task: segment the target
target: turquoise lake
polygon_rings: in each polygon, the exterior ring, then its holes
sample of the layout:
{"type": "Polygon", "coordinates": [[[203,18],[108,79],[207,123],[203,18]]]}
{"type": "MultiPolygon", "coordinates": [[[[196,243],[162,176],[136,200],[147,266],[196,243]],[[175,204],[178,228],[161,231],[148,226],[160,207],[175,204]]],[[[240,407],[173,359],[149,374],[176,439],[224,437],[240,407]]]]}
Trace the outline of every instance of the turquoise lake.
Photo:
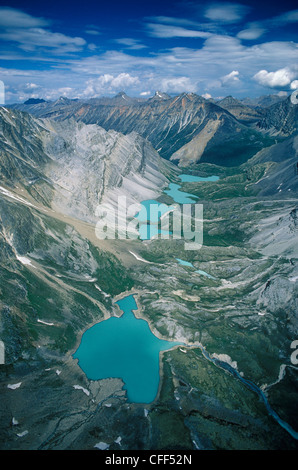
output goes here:
{"type": "MultiPolygon", "coordinates": [[[[176,206],[169,206],[161,203],[155,200],[145,200],[141,202],[142,207],[139,213],[135,216],[139,222],[139,235],[141,240],[147,240],[151,239],[159,234],[171,234],[171,232],[159,229],[158,226],[161,216],[170,210],[174,210],[176,206]],[[159,206],[160,212],[156,211],[159,206]]],[[[176,204],[195,204],[199,200],[197,196],[181,190],[181,184],[170,183],[167,189],[164,190],[164,193],[171,197],[176,204]]],[[[183,182],[214,182],[218,180],[218,176],[214,175],[207,177],[203,177],[185,174],[180,174],[179,179],[183,182]]]]}
{"type": "Polygon", "coordinates": [[[121,317],[112,317],[94,325],[83,334],[80,345],[72,357],[78,360],[78,364],[90,380],[98,380],[106,378],[121,378],[125,384],[124,388],[127,392],[128,401],[135,403],[151,403],[157,397],[160,379],[160,352],[168,350],[182,343],[167,341],[157,338],[152,332],[147,321],[135,317],[132,310],[137,310],[137,304],[132,294],[116,302],[123,313],[121,317]]]}
{"type": "MultiPolygon", "coordinates": [[[[192,263],[178,258],[176,258],[176,259],[180,265],[191,267],[195,269],[195,268],[192,263]]],[[[216,279],[215,277],[202,270],[198,269],[200,270],[196,270],[193,272],[200,274],[200,275],[205,276],[211,279],[216,279]]]]}
{"type": "MultiPolygon", "coordinates": [[[[173,199],[176,203],[183,204],[188,204],[195,203],[198,197],[190,193],[185,192],[181,190],[180,184],[170,183],[168,189],[164,190],[165,193],[173,199]]],[[[179,179],[183,182],[216,182],[219,178],[218,176],[214,175],[207,177],[203,177],[185,174],[180,174],[179,179]]]]}
{"type": "Polygon", "coordinates": [[[207,177],[203,177],[185,174],[181,174],[179,177],[179,179],[183,182],[214,182],[220,179],[219,178],[219,177],[215,175],[214,175],[207,177]]]}
{"type": "Polygon", "coordinates": [[[172,233],[158,228],[158,224],[161,216],[166,213],[170,210],[174,210],[176,208],[173,206],[169,206],[161,203],[155,200],[146,200],[141,203],[142,207],[139,213],[135,216],[139,222],[139,235],[141,240],[151,239],[155,236],[161,233],[167,234],[168,233],[172,233]],[[148,220],[151,223],[147,223],[148,220]]]}
{"type": "Polygon", "coordinates": [[[190,193],[185,192],[180,190],[181,186],[179,184],[171,183],[170,182],[168,189],[165,189],[164,192],[165,193],[173,199],[176,203],[183,204],[190,204],[195,203],[198,198],[198,197],[190,193]]]}

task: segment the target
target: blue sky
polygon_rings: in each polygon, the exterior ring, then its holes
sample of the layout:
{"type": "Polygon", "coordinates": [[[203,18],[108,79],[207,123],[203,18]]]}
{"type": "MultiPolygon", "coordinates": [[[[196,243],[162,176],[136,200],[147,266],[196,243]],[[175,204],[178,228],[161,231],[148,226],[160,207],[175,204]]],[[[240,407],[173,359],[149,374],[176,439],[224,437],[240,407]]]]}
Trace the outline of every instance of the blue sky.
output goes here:
{"type": "Polygon", "coordinates": [[[257,96],[270,93],[286,94],[298,88],[298,11],[292,1],[268,2],[252,1],[230,2],[149,0],[151,2],[115,1],[89,1],[75,3],[54,0],[50,2],[31,1],[23,2],[11,1],[0,3],[0,80],[4,81],[6,103],[21,102],[31,97],[53,100],[61,96],[84,98],[99,96],[112,96],[123,90],[130,96],[150,97],[157,89],[173,95],[186,91],[216,98],[232,95],[236,97],[257,96]]]}

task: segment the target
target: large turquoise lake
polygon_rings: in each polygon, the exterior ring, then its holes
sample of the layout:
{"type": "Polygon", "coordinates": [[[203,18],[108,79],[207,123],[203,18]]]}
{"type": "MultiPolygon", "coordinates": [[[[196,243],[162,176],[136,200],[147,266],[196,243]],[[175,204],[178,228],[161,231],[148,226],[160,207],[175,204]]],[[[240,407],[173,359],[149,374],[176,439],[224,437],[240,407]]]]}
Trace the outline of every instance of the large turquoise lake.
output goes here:
{"type": "Polygon", "coordinates": [[[121,378],[125,384],[124,388],[127,392],[128,401],[136,403],[151,403],[157,397],[160,379],[160,352],[168,350],[182,343],[166,341],[158,338],[151,331],[148,322],[142,319],[137,319],[133,313],[138,307],[132,294],[116,302],[123,313],[121,317],[112,317],[94,325],[84,333],[79,347],[72,357],[78,360],[78,364],[90,380],[98,380],[106,378],[121,378]]]}

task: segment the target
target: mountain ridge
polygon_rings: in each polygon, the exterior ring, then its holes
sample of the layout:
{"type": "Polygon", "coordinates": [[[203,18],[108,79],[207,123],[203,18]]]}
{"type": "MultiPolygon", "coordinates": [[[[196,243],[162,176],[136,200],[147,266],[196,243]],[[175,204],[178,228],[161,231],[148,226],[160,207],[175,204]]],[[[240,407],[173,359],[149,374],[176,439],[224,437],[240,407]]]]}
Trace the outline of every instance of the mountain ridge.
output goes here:
{"type": "Polygon", "coordinates": [[[70,103],[53,104],[21,105],[16,107],[40,117],[63,121],[70,118],[89,124],[96,124],[107,130],[113,129],[125,134],[135,131],[150,142],[163,158],[176,160],[181,165],[202,161],[208,161],[229,166],[244,163],[236,157],[245,148],[245,158],[249,158],[264,146],[271,144],[269,135],[264,137],[262,133],[258,127],[251,128],[251,124],[256,122],[261,113],[237,103],[237,113],[234,107],[227,109],[194,93],[185,92],[173,97],[161,95],[145,100],[128,99],[121,93],[112,98],[107,98],[108,102],[100,99],[80,100],[70,103]],[[194,138],[200,141],[200,152],[196,150],[196,156],[187,156],[189,152],[184,149],[189,143],[191,148],[195,145],[191,143],[194,138]],[[219,145],[225,145],[225,155],[224,159],[215,156],[219,145]],[[239,142],[239,133],[245,135],[245,142],[239,142]],[[237,119],[242,111],[242,121],[237,119]],[[180,154],[184,154],[180,162],[180,154]],[[206,160],[206,155],[211,155],[206,160]]]}

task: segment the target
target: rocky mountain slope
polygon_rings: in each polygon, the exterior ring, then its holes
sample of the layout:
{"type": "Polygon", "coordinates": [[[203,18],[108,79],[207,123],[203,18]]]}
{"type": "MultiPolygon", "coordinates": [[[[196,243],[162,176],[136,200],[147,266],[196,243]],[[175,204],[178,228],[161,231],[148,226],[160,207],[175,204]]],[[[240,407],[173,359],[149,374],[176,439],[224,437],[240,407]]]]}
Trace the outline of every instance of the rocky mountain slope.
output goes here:
{"type": "Polygon", "coordinates": [[[86,125],[81,122],[65,120],[61,122],[51,121],[47,119],[37,120],[27,113],[0,108],[0,133],[2,141],[0,157],[0,172],[3,184],[12,187],[18,186],[18,192],[24,191],[29,193],[34,200],[45,203],[54,209],[82,220],[91,221],[97,220],[95,214],[97,205],[104,202],[117,203],[118,195],[126,196],[128,204],[146,199],[154,198],[168,181],[166,175],[176,171],[173,165],[161,159],[150,143],[134,132],[124,136],[114,131],[108,132],[96,125],[86,125]]]}
{"type": "Polygon", "coordinates": [[[285,100],[286,98],[287,97],[282,94],[271,94],[267,95],[263,95],[255,98],[243,98],[239,101],[245,105],[255,108],[260,109],[269,107],[275,104],[285,100]]]}
{"type": "Polygon", "coordinates": [[[286,100],[274,104],[265,110],[263,118],[256,124],[256,128],[273,136],[286,137],[291,135],[298,131],[298,110],[297,105],[292,103],[290,95],[286,100]]]}
{"type": "Polygon", "coordinates": [[[268,196],[272,195],[287,196],[292,196],[293,194],[297,194],[298,186],[298,135],[291,136],[283,141],[272,146],[264,149],[257,153],[247,164],[247,168],[253,168],[253,166],[263,163],[268,162],[269,164],[262,178],[259,179],[255,184],[256,190],[260,196],[268,196]]]}
{"type": "Polygon", "coordinates": [[[239,120],[240,122],[249,124],[254,122],[259,121],[262,116],[262,109],[256,109],[251,106],[245,105],[241,101],[236,99],[231,96],[228,96],[223,99],[216,102],[217,105],[227,110],[239,120]]]}

